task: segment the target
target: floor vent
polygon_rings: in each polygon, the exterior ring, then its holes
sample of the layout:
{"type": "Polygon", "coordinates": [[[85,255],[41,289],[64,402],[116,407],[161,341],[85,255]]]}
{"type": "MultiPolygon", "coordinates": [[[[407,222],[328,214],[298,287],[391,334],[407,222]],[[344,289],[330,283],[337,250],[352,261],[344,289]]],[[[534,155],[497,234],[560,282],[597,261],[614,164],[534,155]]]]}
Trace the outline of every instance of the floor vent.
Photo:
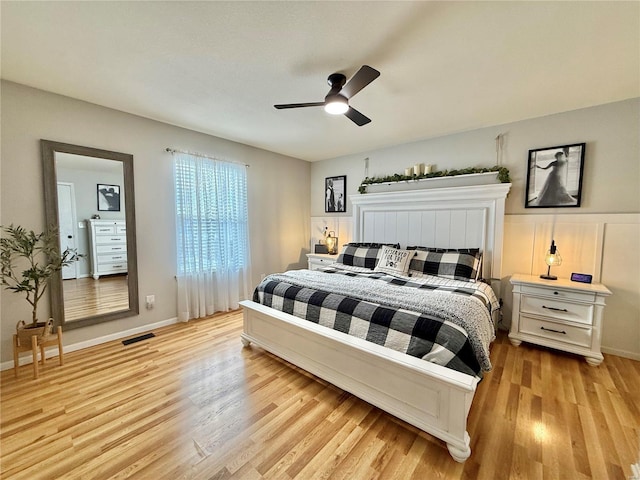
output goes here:
{"type": "Polygon", "coordinates": [[[122,341],[123,345],[127,345],[145,340],[156,336],[152,333],[148,333],[139,336],[127,339],[122,341]]]}

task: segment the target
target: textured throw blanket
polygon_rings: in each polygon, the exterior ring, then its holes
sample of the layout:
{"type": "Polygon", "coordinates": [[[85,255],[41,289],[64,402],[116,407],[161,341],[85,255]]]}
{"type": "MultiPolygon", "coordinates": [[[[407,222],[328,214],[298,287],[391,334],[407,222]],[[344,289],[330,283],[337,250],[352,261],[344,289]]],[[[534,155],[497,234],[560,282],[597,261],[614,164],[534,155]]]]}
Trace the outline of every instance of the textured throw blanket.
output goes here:
{"type": "Polygon", "coordinates": [[[413,284],[414,288],[390,283],[383,278],[360,275],[355,276],[351,273],[333,271],[329,274],[321,271],[301,270],[294,270],[279,274],[269,275],[265,280],[285,282],[292,285],[330,292],[398,309],[409,310],[451,322],[465,330],[480,366],[485,371],[491,370],[491,363],[489,357],[489,346],[495,337],[494,326],[489,311],[480,299],[451,291],[427,290],[419,288],[419,284],[407,281],[406,284],[413,284]]]}

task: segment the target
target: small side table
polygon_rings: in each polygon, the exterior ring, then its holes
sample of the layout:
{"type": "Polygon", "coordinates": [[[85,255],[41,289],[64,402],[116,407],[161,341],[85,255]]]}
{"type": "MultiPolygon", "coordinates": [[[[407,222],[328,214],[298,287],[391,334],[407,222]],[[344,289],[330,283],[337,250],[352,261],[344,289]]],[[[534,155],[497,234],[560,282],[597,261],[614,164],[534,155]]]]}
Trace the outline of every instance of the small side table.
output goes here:
{"type": "Polygon", "coordinates": [[[588,284],[573,282],[567,279],[547,280],[531,275],[514,274],[509,282],[513,285],[513,311],[509,339],[514,346],[519,346],[524,341],[573,353],[583,355],[589,365],[598,366],[604,358],[601,352],[601,337],[605,299],[611,292],[604,285],[597,283],[588,284]]]}
{"type": "Polygon", "coordinates": [[[325,267],[333,263],[337,260],[338,256],[337,254],[322,254],[310,253],[306,255],[308,259],[308,270],[316,270],[320,268],[325,267]]]}
{"type": "Polygon", "coordinates": [[[38,349],[40,349],[41,358],[41,362],[44,367],[45,363],[45,347],[58,345],[59,363],[61,367],[64,361],[63,356],[62,327],[58,325],[57,330],[57,335],[52,335],[42,338],[38,343],[38,337],[35,335],[31,337],[31,345],[19,345],[17,334],[13,334],[14,373],[16,378],[18,377],[19,365],[19,352],[30,351],[32,352],[33,365],[33,378],[37,379],[39,374],[38,369],[38,349]]]}

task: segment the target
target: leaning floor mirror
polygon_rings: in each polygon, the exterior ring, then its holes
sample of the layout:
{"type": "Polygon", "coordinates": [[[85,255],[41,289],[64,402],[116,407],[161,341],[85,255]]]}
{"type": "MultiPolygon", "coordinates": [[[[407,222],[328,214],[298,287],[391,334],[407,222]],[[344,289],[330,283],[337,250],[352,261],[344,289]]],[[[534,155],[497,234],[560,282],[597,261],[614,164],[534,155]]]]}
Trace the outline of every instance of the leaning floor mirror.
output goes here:
{"type": "Polygon", "coordinates": [[[133,167],[133,155],[46,140],[41,140],[44,181],[45,212],[47,227],[57,229],[62,252],[67,248],[75,249],[80,256],[79,260],[66,267],[53,278],[50,285],[51,315],[57,323],[67,330],[139,314],[133,167]]]}

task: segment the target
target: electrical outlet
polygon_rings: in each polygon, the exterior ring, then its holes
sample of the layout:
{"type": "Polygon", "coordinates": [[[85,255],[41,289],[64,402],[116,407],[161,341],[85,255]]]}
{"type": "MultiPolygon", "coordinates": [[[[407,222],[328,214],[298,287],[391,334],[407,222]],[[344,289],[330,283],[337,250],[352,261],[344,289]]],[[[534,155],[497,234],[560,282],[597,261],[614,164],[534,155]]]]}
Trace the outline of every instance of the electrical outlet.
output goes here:
{"type": "Polygon", "coordinates": [[[146,308],[150,310],[151,309],[152,309],[155,303],[155,295],[147,295],[146,298],[146,308]]]}

